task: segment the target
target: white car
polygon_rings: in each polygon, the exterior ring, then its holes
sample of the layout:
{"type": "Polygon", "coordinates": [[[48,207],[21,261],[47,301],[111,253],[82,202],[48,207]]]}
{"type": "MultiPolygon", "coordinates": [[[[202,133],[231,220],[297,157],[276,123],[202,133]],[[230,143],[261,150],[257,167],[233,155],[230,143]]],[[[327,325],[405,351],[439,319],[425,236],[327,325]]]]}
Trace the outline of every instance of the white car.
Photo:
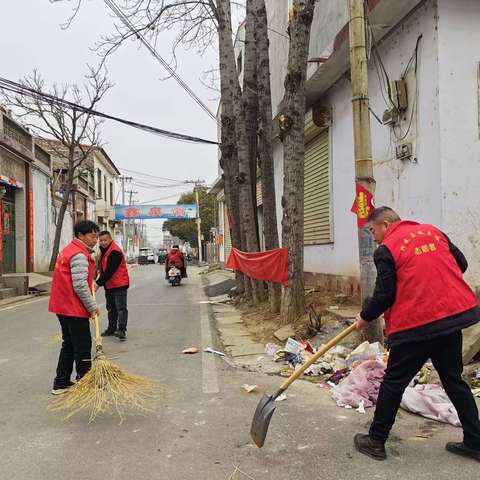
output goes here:
{"type": "Polygon", "coordinates": [[[155,264],[156,262],[156,258],[154,253],[152,249],[150,248],[140,248],[139,252],[138,263],[139,264],[155,264]]]}

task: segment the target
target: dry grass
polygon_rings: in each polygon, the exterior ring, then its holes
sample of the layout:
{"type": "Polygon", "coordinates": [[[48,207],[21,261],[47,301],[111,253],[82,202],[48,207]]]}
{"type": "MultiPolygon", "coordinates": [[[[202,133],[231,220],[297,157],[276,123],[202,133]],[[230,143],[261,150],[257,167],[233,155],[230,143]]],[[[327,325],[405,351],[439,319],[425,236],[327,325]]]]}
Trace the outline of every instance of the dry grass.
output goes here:
{"type": "Polygon", "coordinates": [[[98,415],[104,413],[118,413],[122,421],[127,410],[134,409],[146,412],[151,410],[149,403],[160,395],[161,390],[159,385],[147,378],[129,373],[114,363],[107,359],[100,345],[90,371],[84,376],[64,394],[56,398],[49,407],[50,410],[66,412],[65,420],[82,411],[90,412],[89,423],[95,420],[98,415]]]}

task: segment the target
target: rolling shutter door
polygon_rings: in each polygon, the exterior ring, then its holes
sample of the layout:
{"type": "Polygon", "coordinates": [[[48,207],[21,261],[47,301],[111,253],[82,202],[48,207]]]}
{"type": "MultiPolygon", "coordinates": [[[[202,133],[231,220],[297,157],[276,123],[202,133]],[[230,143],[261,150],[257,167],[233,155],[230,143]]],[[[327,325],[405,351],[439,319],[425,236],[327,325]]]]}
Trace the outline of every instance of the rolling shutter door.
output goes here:
{"type": "Polygon", "coordinates": [[[306,144],[305,148],[304,199],[304,241],[305,245],[311,245],[331,243],[330,198],[329,131],[326,129],[306,144]]]}

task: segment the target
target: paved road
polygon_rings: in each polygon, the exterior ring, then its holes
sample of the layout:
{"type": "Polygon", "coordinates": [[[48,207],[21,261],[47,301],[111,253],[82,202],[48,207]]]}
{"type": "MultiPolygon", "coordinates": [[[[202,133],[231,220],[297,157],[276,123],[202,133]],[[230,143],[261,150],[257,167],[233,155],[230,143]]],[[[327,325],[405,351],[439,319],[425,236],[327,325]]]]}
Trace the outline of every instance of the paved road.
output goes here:
{"type": "Polygon", "coordinates": [[[296,382],[287,401],[279,405],[271,425],[267,445],[261,451],[250,443],[248,433],[252,413],[260,394],[247,394],[240,389],[243,383],[257,383],[262,391],[275,389],[280,379],[234,370],[222,359],[202,354],[187,356],[180,353],[185,347],[217,345],[215,330],[208,316],[208,306],[203,304],[199,276],[192,270],[192,276],[179,288],[171,288],[162,281],[162,268],[157,265],[134,268],[129,298],[130,324],[127,342],[122,343],[110,338],[105,340],[105,350],[123,366],[134,372],[152,377],[165,385],[169,394],[157,403],[154,414],[129,416],[121,425],[116,416],[106,416],[89,425],[86,415],[79,415],[65,422],[57,413],[47,411],[50,389],[59,347],[50,342],[59,329],[55,318],[46,312],[47,298],[0,310],[0,480],[8,480],[141,480],[161,479],[184,480],[218,480],[252,478],[256,480],[377,479],[478,479],[478,464],[452,456],[443,450],[444,441],[461,436],[459,430],[403,413],[389,445],[390,460],[380,464],[359,455],[352,448],[352,435],[358,431],[364,431],[370,416],[337,408],[324,391],[306,382],[296,382]],[[231,476],[237,466],[249,476],[231,476]]]}

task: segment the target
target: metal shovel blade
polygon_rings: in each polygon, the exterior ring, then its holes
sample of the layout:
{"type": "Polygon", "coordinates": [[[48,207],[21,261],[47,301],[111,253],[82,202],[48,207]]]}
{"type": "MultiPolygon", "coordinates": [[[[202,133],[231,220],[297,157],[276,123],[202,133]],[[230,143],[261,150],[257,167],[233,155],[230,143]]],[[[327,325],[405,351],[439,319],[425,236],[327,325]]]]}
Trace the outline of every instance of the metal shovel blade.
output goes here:
{"type": "Polygon", "coordinates": [[[263,395],[263,396],[257,406],[252,422],[250,434],[252,439],[257,446],[257,447],[261,448],[264,444],[270,422],[276,407],[273,396],[263,395]]]}

